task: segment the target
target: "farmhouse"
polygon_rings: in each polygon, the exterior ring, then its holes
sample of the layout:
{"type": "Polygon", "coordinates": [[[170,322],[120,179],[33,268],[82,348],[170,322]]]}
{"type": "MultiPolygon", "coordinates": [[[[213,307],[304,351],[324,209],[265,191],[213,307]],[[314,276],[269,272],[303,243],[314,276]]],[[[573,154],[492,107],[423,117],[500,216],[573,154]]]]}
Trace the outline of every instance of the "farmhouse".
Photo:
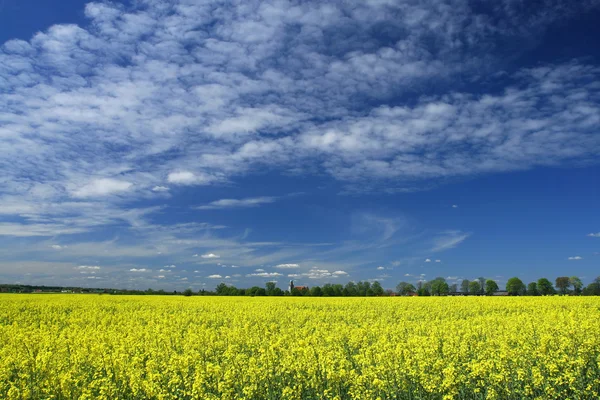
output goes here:
{"type": "Polygon", "coordinates": [[[289,287],[289,292],[292,293],[292,290],[295,288],[301,291],[309,290],[309,287],[307,286],[295,286],[293,280],[290,280],[289,287]]]}

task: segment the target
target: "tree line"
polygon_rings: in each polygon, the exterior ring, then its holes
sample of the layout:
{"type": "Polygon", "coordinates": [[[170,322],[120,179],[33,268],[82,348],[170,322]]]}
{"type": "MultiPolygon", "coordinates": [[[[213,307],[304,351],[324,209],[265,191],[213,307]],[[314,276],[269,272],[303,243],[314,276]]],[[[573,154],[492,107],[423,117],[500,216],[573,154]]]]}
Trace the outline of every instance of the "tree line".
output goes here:
{"type": "MultiPolygon", "coordinates": [[[[464,279],[460,285],[454,283],[450,284],[442,276],[429,281],[420,281],[415,285],[408,282],[400,282],[396,287],[395,291],[384,289],[378,281],[372,282],[367,281],[349,282],[345,285],[339,284],[327,284],[320,286],[293,288],[291,292],[283,290],[277,287],[275,282],[267,282],[264,288],[256,286],[246,289],[242,289],[223,283],[219,284],[214,293],[215,295],[234,296],[280,296],[289,295],[296,296],[331,297],[374,296],[433,296],[456,295],[487,295],[504,294],[514,296],[537,296],[558,294],[563,295],[600,295],[600,276],[585,287],[579,277],[557,277],[554,285],[546,278],[541,278],[526,285],[522,280],[517,277],[510,278],[507,282],[505,291],[501,291],[496,281],[482,277],[472,280],[464,279]]],[[[201,294],[210,294],[203,290],[201,294]]]]}
{"type": "MultiPolygon", "coordinates": [[[[556,277],[554,286],[547,278],[541,278],[536,281],[525,284],[520,278],[516,277],[511,278],[507,281],[505,293],[512,296],[521,296],[525,295],[529,296],[552,295],[556,294],[565,295],[600,295],[600,277],[598,277],[591,283],[585,287],[579,277],[575,276],[567,277],[556,277]]],[[[427,282],[418,282],[416,286],[407,282],[401,282],[396,286],[397,294],[402,295],[417,295],[422,296],[455,294],[468,295],[493,295],[500,291],[499,287],[496,281],[480,277],[471,281],[467,279],[462,280],[459,289],[457,284],[449,285],[444,278],[439,277],[427,282]]]]}
{"type": "Polygon", "coordinates": [[[32,293],[36,292],[53,293],[61,292],[80,293],[92,293],[142,295],[179,295],[190,296],[194,295],[207,296],[303,296],[326,297],[385,296],[434,296],[457,295],[488,295],[503,294],[515,296],[571,295],[600,296],[600,275],[585,287],[580,278],[575,276],[562,276],[555,279],[554,285],[546,278],[541,278],[536,281],[526,284],[516,276],[507,281],[505,291],[501,291],[496,281],[482,277],[472,280],[464,279],[459,285],[455,283],[450,284],[442,276],[429,281],[420,281],[415,284],[404,282],[398,283],[395,291],[389,289],[385,290],[378,281],[371,282],[367,281],[349,282],[344,285],[340,284],[326,284],[322,286],[302,287],[293,287],[291,291],[278,288],[275,282],[267,282],[264,287],[255,286],[248,288],[239,288],[221,282],[214,291],[203,289],[195,292],[189,288],[182,292],[147,289],[148,290],[96,289],[73,287],[21,285],[0,285],[0,292],[17,293],[32,293]]]}

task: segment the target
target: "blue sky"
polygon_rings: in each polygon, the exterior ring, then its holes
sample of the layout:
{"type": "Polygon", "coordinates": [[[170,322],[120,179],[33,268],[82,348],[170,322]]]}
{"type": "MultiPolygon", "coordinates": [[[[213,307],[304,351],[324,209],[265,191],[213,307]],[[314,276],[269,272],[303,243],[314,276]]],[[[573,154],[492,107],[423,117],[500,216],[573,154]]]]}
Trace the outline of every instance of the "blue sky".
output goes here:
{"type": "Polygon", "coordinates": [[[513,275],[529,282],[543,276],[579,275],[587,283],[600,274],[600,26],[600,1],[381,1],[340,2],[141,0],[129,3],[41,0],[0,0],[0,282],[154,289],[213,288],[221,281],[245,288],[274,280],[283,288],[291,278],[303,285],[378,279],[385,288],[443,275],[452,283],[481,276],[498,280],[501,287],[513,275]]]}

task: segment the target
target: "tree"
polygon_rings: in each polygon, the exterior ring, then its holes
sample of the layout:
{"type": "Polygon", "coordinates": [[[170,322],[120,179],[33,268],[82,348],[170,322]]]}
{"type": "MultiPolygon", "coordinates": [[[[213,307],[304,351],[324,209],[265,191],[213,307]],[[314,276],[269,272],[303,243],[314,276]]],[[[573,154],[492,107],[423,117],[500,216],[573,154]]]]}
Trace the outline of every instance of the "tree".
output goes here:
{"type": "Polygon", "coordinates": [[[570,284],[573,288],[574,294],[578,295],[582,293],[583,284],[580,278],[576,276],[573,276],[569,278],[570,284]]]}
{"type": "Polygon", "coordinates": [[[312,286],[310,290],[310,295],[313,296],[318,297],[322,296],[322,291],[320,287],[318,286],[312,286]]]}
{"type": "Polygon", "coordinates": [[[443,277],[438,277],[428,283],[430,283],[430,290],[432,295],[437,296],[443,295],[447,295],[449,291],[449,287],[446,281],[443,277]]]}
{"type": "Polygon", "coordinates": [[[372,290],[374,295],[377,296],[381,296],[384,294],[384,290],[381,285],[380,282],[376,281],[371,285],[371,290],[372,290]]]}
{"type": "Polygon", "coordinates": [[[276,287],[276,283],[272,281],[270,281],[265,284],[266,292],[267,295],[273,295],[274,291],[276,287]]]}
{"type": "Polygon", "coordinates": [[[456,293],[458,289],[456,283],[449,285],[449,292],[452,293],[456,293]]]}
{"type": "Polygon", "coordinates": [[[409,295],[416,292],[416,288],[411,283],[405,282],[401,282],[396,286],[396,290],[399,295],[404,296],[409,295]]]}
{"type": "Polygon", "coordinates": [[[594,281],[587,286],[583,291],[583,294],[589,296],[600,296],[600,277],[597,277],[594,281]]]}
{"type": "Polygon", "coordinates": [[[493,293],[499,290],[499,288],[497,284],[494,280],[488,279],[485,283],[485,293],[488,295],[493,295],[493,293]]]}
{"type": "Polygon", "coordinates": [[[537,282],[537,289],[540,295],[550,295],[555,293],[555,291],[550,281],[546,278],[539,278],[537,282]]]}
{"type": "Polygon", "coordinates": [[[555,283],[556,288],[560,291],[563,295],[568,293],[568,290],[570,286],[570,282],[569,277],[557,277],[555,283]]]}
{"type": "Polygon", "coordinates": [[[539,294],[537,287],[537,283],[535,282],[530,282],[527,287],[527,289],[526,294],[529,296],[538,296],[539,294]]]}
{"type": "Polygon", "coordinates": [[[216,288],[216,294],[219,295],[227,295],[228,290],[228,286],[224,283],[220,283],[216,288]]]}
{"type": "Polygon", "coordinates": [[[343,285],[339,284],[334,284],[333,287],[333,295],[336,296],[342,296],[343,294],[343,289],[344,289],[343,285]]]}
{"type": "Polygon", "coordinates": [[[367,293],[371,287],[371,286],[370,282],[366,281],[365,282],[361,281],[360,280],[357,284],[357,291],[359,296],[367,296],[367,293]]]}
{"type": "Polygon", "coordinates": [[[245,295],[250,296],[265,296],[266,294],[266,290],[263,288],[256,286],[254,286],[249,289],[246,290],[245,295]]]}
{"type": "Polygon", "coordinates": [[[470,282],[468,279],[464,279],[461,283],[461,289],[462,293],[467,294],[469,293],[469,286],[470,282]]]}
{"type": "Polygon", "coordinates": [[[485,282],[486,282],[485,278],[481,277],[478,278],[478,279],[480,286],[481,289],[480,290],[483,295],[485,287],[485,282]]]}
{"type": "Polygon", "coordinates": [[[525,294],[526,288],[523,282],[517,277],[513,277],[508,280],[506,285],[506,289],[509,295],[514,295],[512,296],[521,295],[525,294]]]}
{"type": "Polygon", "coordinates": [[[356,296],[357,294],[357,288],[355,283],[351,281],[345,285],[344,290],[348,293],[345,295],[352,296],[356,296]]]}
{"type": "Polygon", "coordinates": [[[469,293],[472,294],[479,294],[481,290],[481,286],[478,280],[474,280],[469,283],[469,293]]]}
{"type": "Polygon", "coordinates": [[[420,296],[429,296],[431,295],[429,289],[425,286],[427,285],[421,285],[421,288],[417,289],[417,295],[420,296]]]}
{"type": "Polygon", "coordinates": [[[186,289],[183,293],[184,296],[188,296],[188,297],[193,295],[193,293],[192,289],[188,288],[189,289],[186,289]]]}

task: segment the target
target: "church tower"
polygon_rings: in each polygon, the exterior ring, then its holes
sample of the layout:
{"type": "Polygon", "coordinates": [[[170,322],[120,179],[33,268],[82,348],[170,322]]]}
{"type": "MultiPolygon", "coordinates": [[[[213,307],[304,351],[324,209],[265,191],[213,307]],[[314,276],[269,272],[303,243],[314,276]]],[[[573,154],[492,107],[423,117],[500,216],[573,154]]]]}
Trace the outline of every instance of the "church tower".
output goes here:
{"type": "Polygon", "coordinates": [[[293,288],[294,290],[294,285],[293,280],[290,280],[289,287],[289,291],[291,295],[293,288]]]}

